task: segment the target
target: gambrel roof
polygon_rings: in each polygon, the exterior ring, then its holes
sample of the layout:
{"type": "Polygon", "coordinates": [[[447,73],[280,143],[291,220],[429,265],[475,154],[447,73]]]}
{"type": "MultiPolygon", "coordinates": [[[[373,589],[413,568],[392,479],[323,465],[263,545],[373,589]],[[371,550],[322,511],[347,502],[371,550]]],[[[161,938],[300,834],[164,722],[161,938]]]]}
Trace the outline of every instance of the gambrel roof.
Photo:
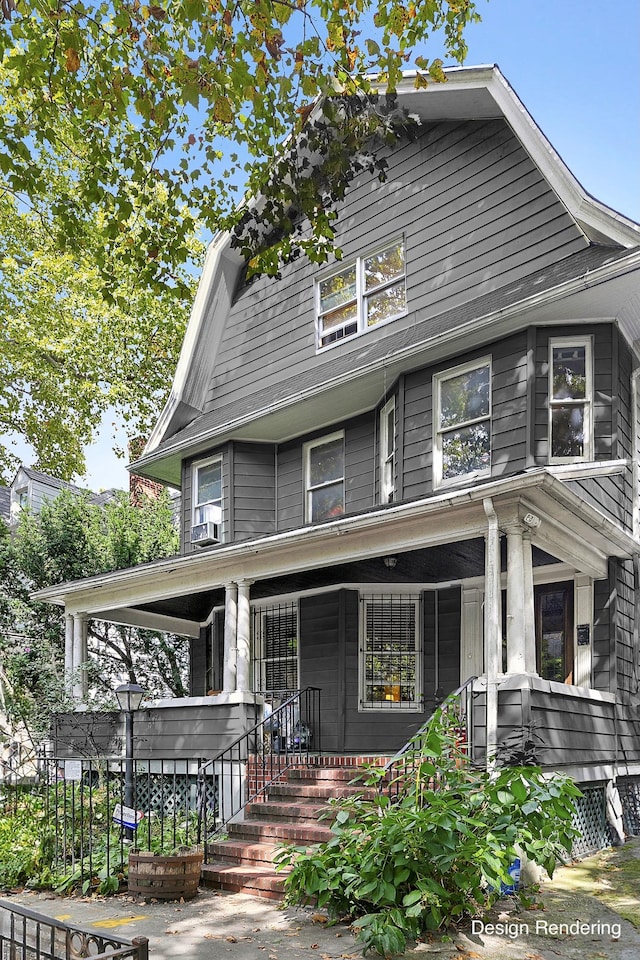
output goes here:
{"type": "Polygon", "coordinates": [[[387,185],[363,177],[351,188],[339,224],[338,242],[346,257],[359,255],[369,235],[379,235],[387,223],[401,222],[414,263],[410,310],[405,318],[332,350],[317,351],[314,328],[314,279],[320,271],[302,259],[283,270],[283,280],[262,279],[238,287],[243,261],[223,234],[210,245],[170,398],[141,459],[133,467],[136,472],[178,485],[181,459],[233,438],[279,442],[375,406],[399,372],[474,346],[474,337],[500,336],[526,323],[578,321],[592,317],[616,317],[632,342],[640,339],[636,311],[627,311],[640,266],[640,227],[587,195],[541,132],[496,66],[448,69],[447,82],[416,91],[410,75],[398,91],[401,104],[423,121],[418,144],[399,144],[390,153],[387,185]]]}

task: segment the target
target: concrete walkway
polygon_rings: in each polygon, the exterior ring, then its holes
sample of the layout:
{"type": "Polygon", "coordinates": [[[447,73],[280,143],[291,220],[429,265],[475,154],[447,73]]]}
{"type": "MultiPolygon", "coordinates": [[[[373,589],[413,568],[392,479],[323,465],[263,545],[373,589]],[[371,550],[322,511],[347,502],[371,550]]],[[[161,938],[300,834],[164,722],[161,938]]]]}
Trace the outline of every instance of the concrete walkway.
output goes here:
{"type": "MultiPolygon", "coordinates": [[[[271,902],[242,895],[202,890],[194,900],[184,903],[136,902],[126,895],[107,898],[58,898],[49,894],[24,892],[10,898],[30,908],[91,930],[112,929],[124,937],[147,936],[151,942],[150,960],[181,958],[192,960],[305,960],[358,960],[362,951],[346,925],[328,926],[321,913],[311,909],[281,909],[271,902]]],[[[544,909],[516,910],[512,900],[502,901],[483,925],[467,925],[465,929],[412,946],[404,956],[418,960],[424,957],[495,960],[638,960],[640,956],[640,843],[635,841],[618,851],[610,851],[558,871],[554,880],[543,884],[541,899],[544,909]],[[623,920],[617,909],[634,921],[623,920]],[[617,883],[624,876],[624,886],[617,883]]]]}

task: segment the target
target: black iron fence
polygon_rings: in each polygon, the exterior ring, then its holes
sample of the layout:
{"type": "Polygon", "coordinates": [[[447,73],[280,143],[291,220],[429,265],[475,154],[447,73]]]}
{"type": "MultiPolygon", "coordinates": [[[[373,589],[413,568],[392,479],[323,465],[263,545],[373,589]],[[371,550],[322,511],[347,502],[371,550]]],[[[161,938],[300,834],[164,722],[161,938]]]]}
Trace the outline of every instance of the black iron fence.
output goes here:
{"type": "Polygon", "coordinates": [[[199,788],[198,792],[199,840],[204,843],[205,861],[208,854],[208,845],[225,827],[230,821],[238,817],[245,806],[263,793],[269,785],[279,779],[287,769],[310,761],[321,754],[320,725],[320,688],[308,687],[287,695],[271,691],[268,698],[273,708],[265,717],[214,758],[201,766],[198,774],[199,788]]]}
{"type": "Polygon", "coordinates": [[[149,960],[148,939],[142,936],[129,940],[109,935],[105,936],[67,924],[8,901],[0,899],[0,960],[79,960],[90,957],[96,960],[149,960]]]}
{"type": "MultiPolygon", "coordinates": [[[[43,842],[49,854],[54,883],[60,892],[79,887],[84,891],[97,888],[101,893],[115,892],[126,871],[129,849],[135,848],[168,854],[178,847],[196,845],[198,832],[197,802],[198,798],[198,773],[203,761],[147,760],[128,761],[123,758],[58,758],[46,757],[39,760],[37,784],[27,794],[22,786],[4,782],[2,790],[3,807],[9,812],[21,804],[38,804],[43,807],[46,832],[43,842]]],[[[209,800],[216,807],[218,798],[210,795],[209,800]]]]}

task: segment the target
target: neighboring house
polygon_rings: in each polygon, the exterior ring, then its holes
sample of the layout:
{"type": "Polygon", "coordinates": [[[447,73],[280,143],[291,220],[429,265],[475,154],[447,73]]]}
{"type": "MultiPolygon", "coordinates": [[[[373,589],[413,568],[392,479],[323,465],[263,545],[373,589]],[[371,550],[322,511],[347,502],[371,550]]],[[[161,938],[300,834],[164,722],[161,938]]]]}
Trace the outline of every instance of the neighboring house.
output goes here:
{"type": "Polygon", "coordinates": [[[20,511],[27,508],[34,513],[40,513],[44,503],[54,501],[63,489],[79,494],[88,492],[68,482],[34,469],[20,465],[9,489],[10,497],[10,513],[9,522],[11,527],[15,527],[18,523],[20,511]]]}
{"type": "Polygon", "coordinates": [[[418,729],[444,696],[473,676],[475,756],[534,722],[543,764],[589,783],[640,775],[637,577],[640,546],[638,522],[640,282],[640,227],[591,198],[563,164],[496,67],[450,69],[447,83],[416,92],[410,77],[399,91],[400,103],[423,119],[419,135],[389,150],[387,182],[363,175],[350,187],[337,225],[341,260],[319,267],[300,258],[282,270],[281,278],[244,281],[243,262],[225,234],[209,250],[169,402],[133,471],[182,490],[182,556],[40,591],[38,598],[66,605],[69,652],[82,615],[162,629],[184,636],[191,648],[191,698],[156,705],[144,750],[173,750],[175,756],[206,756],[251,721],[261,701],[257,691],[321,687],[321,718],[315,741],[332,753],[393,753],[418,729]]]}
{"type": "Polygon", "coordinates": [[[10,516],[10,502],[11,492],[9,487],[0,486],[0,520],[1,520],[8,524],[10,516]]]}

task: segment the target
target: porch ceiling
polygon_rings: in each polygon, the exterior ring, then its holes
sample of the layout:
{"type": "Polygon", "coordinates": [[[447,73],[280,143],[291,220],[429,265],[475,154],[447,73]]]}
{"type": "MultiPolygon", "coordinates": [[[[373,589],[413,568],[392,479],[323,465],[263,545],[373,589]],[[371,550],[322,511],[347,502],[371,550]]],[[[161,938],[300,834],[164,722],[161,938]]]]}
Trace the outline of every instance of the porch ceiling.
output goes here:
{"type": "Polygon", "coordinates": [[[393,571],[393,582],[441,582],[481,575],[484,568],[483,540],[487,527],[483,501],[490,497],[503,527],[533,513],[541,522],[530,531],[538,559],[545,553],[596,579],[606,576],[609,556],[628,557],[640,549],[640,544],[543,467],[519,476],[492,481],[414,501],[250,541],[205,549],[200,553],[166,560],[38,591],[35,598],[65,605],[69,612],[82,612],[94,617],[194,636],[214,605],[222,601],[225,582],[251,581],[253,598],[343,582],[390,583],[391,577],[381,558],[393,555],[399,559],[393,571]]]}

